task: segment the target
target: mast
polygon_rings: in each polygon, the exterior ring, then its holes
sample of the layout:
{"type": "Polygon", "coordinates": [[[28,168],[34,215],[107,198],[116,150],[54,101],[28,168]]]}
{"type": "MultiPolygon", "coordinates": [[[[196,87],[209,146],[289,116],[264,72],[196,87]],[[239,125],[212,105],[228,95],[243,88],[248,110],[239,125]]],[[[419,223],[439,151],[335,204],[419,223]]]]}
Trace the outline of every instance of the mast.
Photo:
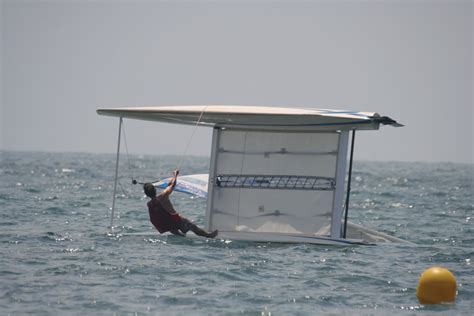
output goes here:
{"type": "Polygon", "coordinates": [[[113,197],[111,213],[110,226],[110,231],[113,232],[113,224],[115,205],[116,197],[116,193],[118,178],[118,173],[119,159],[120,149],[121,137],[122,121],[124,120],[120,116],[119,123],[118,137],[117,150],[116,158],[115,175],[113,197]]]}
{"type": "Polygon", "coordinates": [[[354,143],[355,141],[355,130],[356,129],[352,130],[351,150],[350,155],[349,172],[348,177],[347,192],[345,206],[345,212],[344,225],[343,238],[346,238],[347,224],[348,217],[349,201],[351,189],[352,166],[353,162],[354,143]]]}

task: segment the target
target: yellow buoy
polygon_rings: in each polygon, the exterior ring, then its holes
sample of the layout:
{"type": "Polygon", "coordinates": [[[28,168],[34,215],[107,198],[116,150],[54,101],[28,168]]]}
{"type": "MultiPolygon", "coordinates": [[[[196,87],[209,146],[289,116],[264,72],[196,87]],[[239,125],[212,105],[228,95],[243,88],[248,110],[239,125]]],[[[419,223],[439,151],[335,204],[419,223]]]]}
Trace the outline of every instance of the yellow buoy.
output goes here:
{"type": "Polygon", "coordinates": [[[418,299],[421,304],[431,304],[450,303],[455,301],[456,293],[457,289],[456,280],[453,274],[447,269],[439,267],[432,267],[423,272],[420,278],[416,294],[418,299]]]}

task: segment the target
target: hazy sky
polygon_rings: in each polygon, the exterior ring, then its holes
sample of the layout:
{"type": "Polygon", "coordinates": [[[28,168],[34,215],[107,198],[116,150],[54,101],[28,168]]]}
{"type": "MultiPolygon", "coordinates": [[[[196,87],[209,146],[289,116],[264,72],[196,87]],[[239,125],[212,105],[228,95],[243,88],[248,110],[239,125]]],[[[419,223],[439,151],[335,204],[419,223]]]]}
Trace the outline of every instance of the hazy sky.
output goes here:
{"type": "MultiPolygon", "coordinates": [[[[1,121],[0,148],[9,150],[115,152],[118,120],[110,117],[98,116],[95,111],[99,107],[141,106],[192,104],[229,104],[324,108],[371,111],[390,116],[407,126],[402,128],[382,127],[380,131],[359,132],[356,141],[355,159],[376,160],[473,162],[473,1],[224,1],[215,2],[179,1],[7,1],[1,3],[1,121]]],[[[192,127],[125,120],[130,153],[181,154],[192,133],[192,127]]],[[[210,129],[198,128],[189,154],[209,155],[210,129]]]]}

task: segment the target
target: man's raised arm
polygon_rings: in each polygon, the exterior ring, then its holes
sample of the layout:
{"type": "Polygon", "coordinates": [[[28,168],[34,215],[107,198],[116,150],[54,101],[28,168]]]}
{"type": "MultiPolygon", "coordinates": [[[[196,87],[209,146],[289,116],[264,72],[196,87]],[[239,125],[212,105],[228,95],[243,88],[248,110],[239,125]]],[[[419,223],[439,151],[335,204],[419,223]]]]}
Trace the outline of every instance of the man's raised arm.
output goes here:
{"type": "Polygon", "coordinates": [[[179,175],[179,171],[178,169],[174,171],[173,177],[168,184],[167,188],[163,191],[166,194],[171,194],[173,190],[176,185],[177,179],[178,173],[179,175]]]}

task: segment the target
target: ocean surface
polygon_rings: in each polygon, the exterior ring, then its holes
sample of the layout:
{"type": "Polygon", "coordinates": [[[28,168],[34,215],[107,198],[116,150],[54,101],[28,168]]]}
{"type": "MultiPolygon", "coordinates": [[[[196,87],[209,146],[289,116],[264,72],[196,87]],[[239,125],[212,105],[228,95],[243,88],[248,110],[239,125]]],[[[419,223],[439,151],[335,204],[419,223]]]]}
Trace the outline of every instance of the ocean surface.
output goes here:
{"type": "MultiPolygon", "coordinates": [[[[115,156],[94,154],[11,152],[2,151],[0,159],[0,315],[18,314],[183,315],[321,315],[358,315],[413,314],[472,315],[474,310],[474,182],[474,164],[443,163],[355,162],[349,219],[353,222],[388,233],[416,244],[381,244],[374,246],[333,247],[299,244],[258,243],[216,239],[184,238],[156,233],[149,222],[145,199],[140,186],[131,186],[131,178],[136,177],[140,181],[156,179],[170,175],[179,157],[167,156],[122,156],[121,161],[114,234],[109,234],[115,156]],[[415,295],[420,274],[431,266],[441,266],[449,269],[457,278],[458,294],[456,304],[429,306],[420,305],[415,295]],[[149,232],[148,236],[127,234],[149,232]]],[[[173,199],[176,209],[199,224],[204,225],[205,200],[174,192],[173,199]]],[[[186,157],[181,165],[182,174],[207,173],[208,159],[200,157],[186,157]]]]}

